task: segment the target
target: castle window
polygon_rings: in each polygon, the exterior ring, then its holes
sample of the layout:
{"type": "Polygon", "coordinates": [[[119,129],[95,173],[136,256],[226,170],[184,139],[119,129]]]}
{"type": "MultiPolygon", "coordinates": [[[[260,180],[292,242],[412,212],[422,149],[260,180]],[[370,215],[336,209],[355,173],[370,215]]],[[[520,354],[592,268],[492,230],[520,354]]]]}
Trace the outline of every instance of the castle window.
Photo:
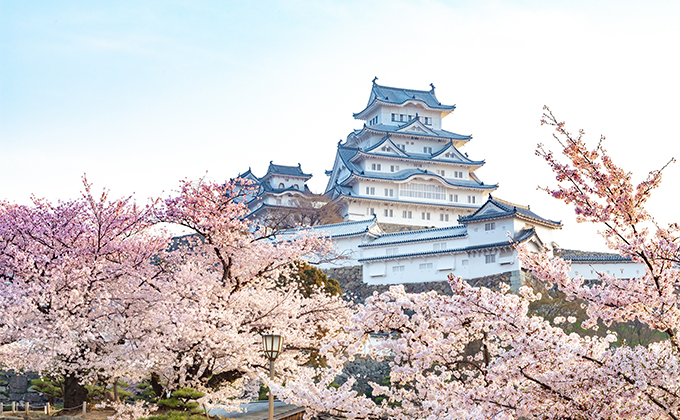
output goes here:
{"type": "Polygon", "coordinates": [[[392,269],[393,273],[402,272],[406,271],[405,270],[405,266],[403,265],[399,265],[401,266],[393,266],[392,269]]]}
{"type": "Polygon", "coordinates": [[[436,172],[437,174],[442,176],[443,178],[445,175],[445,170],[441,170],[437,169],[436,172]]]}
{"type": "Polygon", "coordinates": [[[416,183],[401,184],[399,195],[402,197],[442,200],[446,200],[446,190],[444,186],[416,183]]]}
{"type": "Polygon", "coordinates": [[[372,166],[372,170],[376,171],[380,171],[381,169],[381,164],[377,164],[373,163],[372,166]]]}
{"type": "Polygon", "coordinates": [[[432,118],[430,117],[424,117],[424,123],[427,125],[432,125],[432,118]]]}
{"type": "Polygon", "coordinates": [[[430,220],[430,213],[428,212],[422,212],[421,214],[421,218],[424,220],[430,220]]]}
{"type": "Polygon", "coordinates": [[[495,254],[485,255],[485,263],[487,264],[494,263],[495,261],[495,254]]]}
{"type": "Polygon", "coordinates": [[[465,259],[461,261],[461,264],[464,268],[465,267],[469,266],[469,259],[465,259]]]}
{"type": "Polygon", "coordinates": [[[279,198],[277,198],[276,201],[276,205],[280,205],[282,204],[282,200],[279,198]]]}
{"type": "Polygon", "coordinates": [[[490,222],[492,223],[485,223],[485,231],[491,231],[495,230],[495,222],[490,222]]]}
{"type": "Polygon", "coordinates": [[[375,209],[373,208],[366,208],[366,214],[369,215],[375,215],[375,209]]]}
{"type": "Polygon", "coordinates": [[[400,122],[404,122],[405,120],[406,115],[402,114],[400,114],[400,122]]]}
{"type": "Polygon", "coordinates": [[[375,187],[366,187],[366,195],[375,195],[375,187]]]}
{"type": "Polygon", "coordinates": [[[391,165],[390,167],[390,171],[393,172],[398,172],[399,170],[399,166],[397,165],[391,165]]]}
{"type": "Polygon", "coordinates": [[[284,183],[280,183],[278,187],[280,189],[284,189],[285,187],[284,183]]]}
{"type": "Polygon", "coordinates": [[[432,151],[432,147],[423,147],[423,152],[426,153],[430,153],[431,155],[432,151]]]}
{"type": "Polygon", "coordinates": [[[403,211],[403,213],[402,217],[405,218],[411,219],[412,217],[412,211],[403,211]]]}
{"type": "Polygon", "coordinates": [[[448,222],[449,220],[449,215],[447,214],[442,214],[444,213],[440,214],[440,221],[444,221],[448,222]]]}
{"type": "Polygon", "coordinates": [[[398,114],[392,113],[391,116],[391,121],[396,121],[396,115],[398,114]]]}
{"type": "Polygon", "coordinates": [[[443,250],[447,249],[447,245],[446,242],[441,242],[443,243],[434,243],[433,246],[433,250],[436,251],[443,250]]]}
{"type": "Polygon", "coordinates": [[[433,263],[421,263],[420,262],[419,267],[420,270],[431,269],[433,268],[433,263]]]}
{"type": "Polygon", "coordinates": [[[393,197],[394,195],[394,191],[393,189],[389,189],[385,188],[384,191],[386,197],[393,197]]]}
{"type": "Polygon", "coordinates": [[[412,119],[414,118],[413,115],[408,115],[408,121],[414,120],[412,119]]]}
{"type": "Polygon", "coordinates": [[[474,196],[469,196],[467,197],[468,199],[468,203],[475,203],[476,201],[476,197],[474,196]]]}
{"type": "Polygon", "coordinates": [[[298,184],[294,184],[293,187],[294,189],[299,190],[299,186],[298,184]]]}
{"type": "Polygon", "coordinates": [[[386,255],[389,256],[397,255],[398,253],[398,248],[387,248],[386,251],[386,255]]]}

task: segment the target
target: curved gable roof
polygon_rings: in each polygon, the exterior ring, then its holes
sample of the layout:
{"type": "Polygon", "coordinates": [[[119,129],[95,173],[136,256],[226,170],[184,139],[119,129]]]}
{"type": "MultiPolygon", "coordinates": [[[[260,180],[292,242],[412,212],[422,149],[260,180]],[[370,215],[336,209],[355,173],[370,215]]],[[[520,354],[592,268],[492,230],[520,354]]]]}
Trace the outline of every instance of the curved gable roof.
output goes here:
{"type": "Polygon", "coordinates": [[[297,166],[290,166],[273,164],[273,161],[270,162],[267,172],[260,180],[263,180],[269,176],[275,175],[279,175],[299,177],[309,179],[313,176],[311,174],[307,174],[302,171],[300,162],[297,166]]]}
{"type": "Polygon", "coordinates": [[[359,119],[363,118],[363,114],[376,103],[396,105],[402,105],[410,101],[416,101],[421,103],[427,108],[435,110],[447,111],[451,111],[455,109],[455,105],[442,105],[435,96],[434,87],[431,83],[432,88],[428,91],[423,90],[405,89],[378,85],[374,79],[367,106],[360,112],[353,114],[354,117],[359,119]]]}
{"type": "Polygon", "coordinates": [[[471,215],[465,216],[459,216],[458,221],[464,224],[481,221],[516,216],[522,219],[555,228],[562,228],[561,221],[556,221],[544,218],[531,211],[529,207],[517,205],[503,200],[494,199],[490,194],[487,202],[471,215]]]}

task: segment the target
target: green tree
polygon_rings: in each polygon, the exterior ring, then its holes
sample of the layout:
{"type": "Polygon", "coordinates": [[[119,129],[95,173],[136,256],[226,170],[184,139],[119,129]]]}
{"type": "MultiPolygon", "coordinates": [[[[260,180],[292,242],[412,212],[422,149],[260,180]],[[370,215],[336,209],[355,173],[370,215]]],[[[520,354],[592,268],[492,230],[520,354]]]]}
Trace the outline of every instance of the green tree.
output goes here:
{"type": "Polygon", "coordinates": [[[340,286],[337,280],[330,278],[321,270],[302,261],[296,261],[294,264],[298,270],[293,279],[299,284],[301,293],[306,297],[309,297],[315,293],[319,288],[326,293],[335,296],[340,296],[342,293],[340,286]]]}

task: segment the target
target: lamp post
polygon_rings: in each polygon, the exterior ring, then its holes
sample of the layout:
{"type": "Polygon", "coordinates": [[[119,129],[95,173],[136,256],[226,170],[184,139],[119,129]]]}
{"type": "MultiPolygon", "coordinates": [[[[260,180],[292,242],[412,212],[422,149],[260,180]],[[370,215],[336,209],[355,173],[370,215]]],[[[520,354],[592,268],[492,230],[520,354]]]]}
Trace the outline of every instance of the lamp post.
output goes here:
{"type": "MultiPolygon", "coordinates": [[[[280,335],[270,334],[268,335],[262,335],[264,352],[270,363],[270,379],[274,380],[274,362],[278,355],[281,353],[283,344],[283,339],[280,335]]],[[[270,388],[269,393],[269,414],[268,419],[273,420],[273,394],[270,388]]]]}

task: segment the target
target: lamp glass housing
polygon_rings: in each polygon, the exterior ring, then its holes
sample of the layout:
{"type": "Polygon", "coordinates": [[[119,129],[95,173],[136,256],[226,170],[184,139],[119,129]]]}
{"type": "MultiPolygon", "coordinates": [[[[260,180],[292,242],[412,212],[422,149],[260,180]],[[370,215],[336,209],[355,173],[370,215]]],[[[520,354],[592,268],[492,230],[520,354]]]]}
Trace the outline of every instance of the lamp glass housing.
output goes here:
{"type": "Polygon", "coordinates": [[[281,335],[271,334],[266,335],[262,335],[263,342],[263,346],[265,354],[269,360],[275,360],[282,350],[283,344],[283,338],[281,335]]]}

